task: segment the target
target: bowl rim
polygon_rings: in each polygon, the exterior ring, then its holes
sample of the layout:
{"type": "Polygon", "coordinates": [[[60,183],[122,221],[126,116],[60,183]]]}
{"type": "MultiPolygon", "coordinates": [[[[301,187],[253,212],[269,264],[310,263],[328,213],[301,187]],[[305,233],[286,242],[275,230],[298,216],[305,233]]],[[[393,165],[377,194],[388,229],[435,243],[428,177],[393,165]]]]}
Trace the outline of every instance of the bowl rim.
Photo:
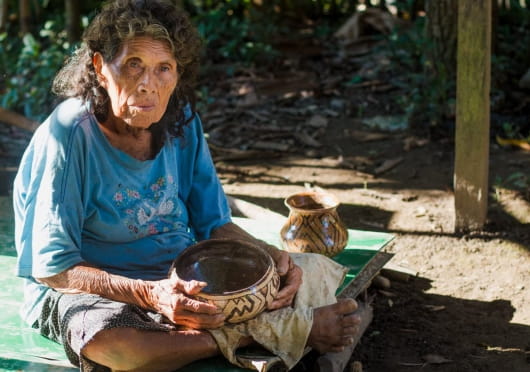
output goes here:
{"type": "MultiPolygon", "coordinates": [[[[174,259],[170,269],[170,274],[177,269],[177,264],[185,258],[186,254],[206,246],[218,244],[231,244],[236,243],[242,246],[252,249],[268,261],[269,264],[263,274],[252,284],[243,288],[231,291],[226,291],[218,293],[207,293],[202,291],[195,295],[207,299],[221,300],[224,298],[233,298],[234,295],[244,295],[250,292],[257,291],[267,284],[266,278],[271,275],[271,271],[273,271],[272,276],[276,270],[276,265],[271,255],[266,251],[257,245],[245,240],[228,238],[215,238],[211,239],[205,239],[187,247],[174,259]]],[[[178,272],[175,273],[180,277],[178,272]]]]}

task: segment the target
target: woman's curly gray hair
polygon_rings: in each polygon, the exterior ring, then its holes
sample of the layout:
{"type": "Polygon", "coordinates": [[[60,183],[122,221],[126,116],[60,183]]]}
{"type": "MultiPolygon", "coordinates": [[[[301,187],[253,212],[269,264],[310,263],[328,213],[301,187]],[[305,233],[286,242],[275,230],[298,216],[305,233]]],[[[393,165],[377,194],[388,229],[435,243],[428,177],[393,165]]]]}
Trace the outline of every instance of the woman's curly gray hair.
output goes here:
{"type": "Polygon", "coordinates": [[[90,103],[94,113],[99,121],[104,122],[109,114],[109,97],[106,91],[99,85],[92,61],[95,52],[100,52],[106,62],[112,61],[125,42],[136,37],[147,36],[157,40],[167,42],[172,51],[177,62],[178,84],[168,104],[168,108],[160,121],[150,126],[158,146],[161,145],[167,135],[174,137],[183,136],[183,127],[191,118],[185,119],[184,108],[189,103],[194,111],[196,99],[194,90],[198,72],[200,52],[202,45],[198,32],[184,12],[168,1],[162,0],[117,0],[106,3],[84,32],[80,48],[75,51],[55,77],[52,88],[54,93],[62,97],[78,97],[90,103]]]}

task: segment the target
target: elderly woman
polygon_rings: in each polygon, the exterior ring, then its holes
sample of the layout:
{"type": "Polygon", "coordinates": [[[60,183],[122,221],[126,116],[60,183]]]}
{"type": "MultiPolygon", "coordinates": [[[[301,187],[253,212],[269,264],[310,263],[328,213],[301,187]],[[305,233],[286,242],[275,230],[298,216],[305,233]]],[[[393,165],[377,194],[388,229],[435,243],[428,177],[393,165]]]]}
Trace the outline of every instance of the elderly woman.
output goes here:
{"type": "Polygon", "coordinates": [[[82,45],[67,62],[54,81],[54,91],[65,99],[39,128],[25,152],[14,185],[15,230],[18,259],[17,274],[25,279],[25,300],[22,317],[44,335],[62,344],[70,360],[84,371],[128,370],[133,371],[171,371],[196,360],[220,354],[241,365],[234,353],[239,346],[257,342],[280,357],[290,369],[301,357],[306,344],[321,352],[339,351],[352,342],[360,318],[351,314],[357,307],[354,300],[336,302],[333,295],[344,274],[343,268],[327,259],[306,260],[294,257],[302,265],[314,265],[322,274],[313,284],[287,253],[256,239],[232,223],[228,204],[215,171],[194,106],[194,79],[197,71],[200,42],[197,34],[184,14],[170,3],[161,1],[117,0],[106,5],[86,30],[82,45]],[[216,307],[192,298],[207,284],[168,276],[168,269],[178,253],[195,242],[212,238],[235,238],[250,241],[266,250],[275,260],[283,285],[268,311],[241,325],[224,325],[224,317],[216,307]]]}

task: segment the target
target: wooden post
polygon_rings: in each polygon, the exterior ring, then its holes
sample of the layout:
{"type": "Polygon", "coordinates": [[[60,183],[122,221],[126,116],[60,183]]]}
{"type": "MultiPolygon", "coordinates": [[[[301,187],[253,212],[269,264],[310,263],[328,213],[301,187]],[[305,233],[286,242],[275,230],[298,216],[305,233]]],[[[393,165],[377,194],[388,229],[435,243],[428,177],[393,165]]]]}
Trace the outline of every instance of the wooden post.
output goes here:
{"type": "Polygon", "coordinates": [[[455,192],[455,232],[462,232],[481,229],[486,221],[488,201],[488,179],[490,128],[490,95],[491,49],[491,0],[460,0],[458,12],[457,76],[457,94],[455,146],[454,188],[455,192]]]}

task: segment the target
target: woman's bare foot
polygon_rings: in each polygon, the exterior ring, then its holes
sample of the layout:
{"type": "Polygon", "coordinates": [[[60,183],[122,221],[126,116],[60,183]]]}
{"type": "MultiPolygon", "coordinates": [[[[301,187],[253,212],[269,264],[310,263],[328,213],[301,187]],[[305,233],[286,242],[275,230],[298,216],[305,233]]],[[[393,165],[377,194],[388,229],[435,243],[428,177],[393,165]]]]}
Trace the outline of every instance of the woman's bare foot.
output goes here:
{"type": "Polygon", "coordinates": [[[340,299],[337,303],[315,309],[313,317],[313,325],[308,340],[307,344],[321,353],[330,352],[340,352],[347,346],[353,343],[354,337],[358,330],[358,326],[361,321],[358,315],[352,314],[357,308],[357,304],[355,300],[351,299],[340,299]]]}

